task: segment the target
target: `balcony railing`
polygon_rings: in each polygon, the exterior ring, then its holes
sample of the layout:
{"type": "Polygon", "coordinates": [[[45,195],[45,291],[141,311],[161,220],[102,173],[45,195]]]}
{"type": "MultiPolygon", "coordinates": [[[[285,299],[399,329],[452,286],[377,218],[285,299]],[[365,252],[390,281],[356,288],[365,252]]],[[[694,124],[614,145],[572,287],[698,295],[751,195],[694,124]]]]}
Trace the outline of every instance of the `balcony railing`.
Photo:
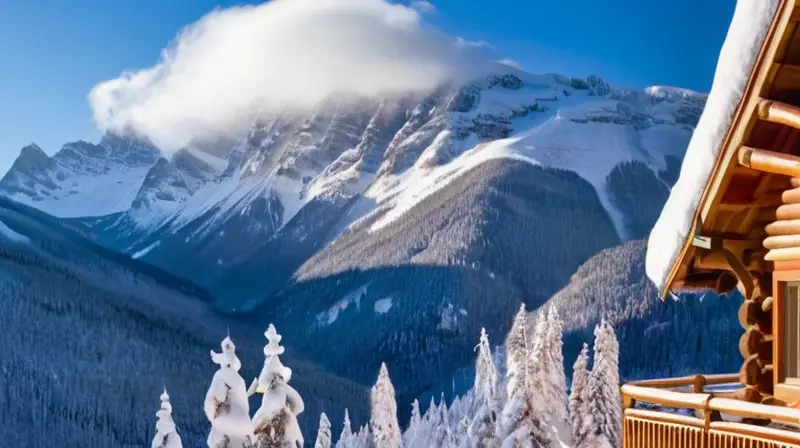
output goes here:
{"type": "Polygon", "coordinates": [[[623,419],[623,448],[800,448],[800,432],[794,432],[793,428],[800,430],[800,410],[785,407],[750,403],[720,396],[724,394],[708,390],[714,386],[739,383],[739,374],[699,376],[641,381],[622,386],[624,414],[623,419]],[[682,413],[664,411],[664,408],[685,411],[682,413]],[[641,406],[648,404],[661,410],[648,409],[641,406]],[[692,391],[683,392],[672,389],[687,388],[692,391]]]}

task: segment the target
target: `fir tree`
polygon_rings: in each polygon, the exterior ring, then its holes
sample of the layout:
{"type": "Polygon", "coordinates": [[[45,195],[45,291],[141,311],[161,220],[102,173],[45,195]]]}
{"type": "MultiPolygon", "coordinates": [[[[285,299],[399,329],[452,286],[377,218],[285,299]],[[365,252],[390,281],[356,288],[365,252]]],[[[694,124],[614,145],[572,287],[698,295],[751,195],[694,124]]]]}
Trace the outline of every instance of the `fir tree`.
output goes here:
{"type": "Polygon", "coordinates": [[[481,403],[467,430],[468,438],[468,446],[491,448],[498,444],[495,428],[497,423],[498,401],[497,391],[498,373],[492,357],[491,349],[486,331],[482,327],[479,345],[477,347],[478,354],[476,362],[476,375],[473,390],[480,397],[481,403]]]}
{"type": "Polygon", "coordinates": [[[397,408],[394,388],[391,382],[386,364],[382,363],[376,384],[372,389],[371,396],[371,417],[370,424],[375,448],[399,448],[402,443],[402,438],[398,421],[397,420],[397,408]]]}
{"type": "Polygon", "coordinates": [[[590,373],[588,369],[589,358],[588,351],[588,345],[584,343],[582,349],[573,366],[573,370],[572,383],[569,400],[569,409],[572,425],[572,441],[577,446],[583,439],[583,425],[584,399],[586,392],[586,388],[589,378],[590,373]]]}
{"type": "Polygon", "coordinates": [[[328,418],[325,413],[321,413],[320,418],[319,427],[315,443],[314,448],[331,448],[331,424],[328,418]]]}
{"type": "Polygon", "coordinates": [[[501,447],[530,446],[538,448],[550,446],[549,438],[543,433],[541,421],[535,414],[531,398],[531,389],[530,385],[533,380],[528,369],[529,363],[529,345],[527,335],[527,316],[524,303],[515,317],[506,342],[507,386],[508,399],[501,415],[498,433],[503,441],[501,447]]]}
{"type": "Polygon", "coordinates": [[[439,425],[433,428],[434,440],[434,446],[445,448],[447,447],[451,447],[452,443],[452,437],[448,410],[444,394],[442,394],[440,400],[439,406],[437,410],[439,425]]]}
{"type": "Polygon", "coordinates": [[[279,356],[284,353],[285,348],[279,345],[281,337],[271,323],[265,333],[268,343],[264,348],[265,362],[259,377],[253,381],[249,393],[263,393],[261,406],[256,413],[253,419],[254,430],[257,448],[302,447],[304,440],[297,421],[297,416],[304,411],[304,403],[298,392],[287,383],[291,380],[292,370],[281,363],[279,356]]]}
{"type": "Polygon", "coordinates": [[[204,411],[212,427],[207,440],[208,446],[214,448],[239,448],[252,442],[253,436],[253,429],[249,414],[249,404],[246,393],[245,383],[238,372],[241,367],[241,363],[235,353],[235,346],[228,336],[221,343],[222,353],[211,352],[212,361],[220,366],[219,370],[215,373],[206,395],[204,403],[204,411]]]}
{"type": "Polygon", "coordinates": [[[355,436],[352,431],[349,415],[348,409],[345,409],[345,414],[344,418],[343,427],[338,440],[335,446],[337,448],[353,448],[353,441],[355,436]]]}
{"type": "Polygon", "coordinates": [[[172,409],[168,393],[164,390],[160,397],[161,403],[160,409],[156,414],[158,419],[156,425],[156,433],[152,441],[151,448],[182,448],[181,438],[177,432],[175,424],[172,418],[172,409]]]}
{"type": "Polygon", "coordinates": [[[403,435],[403,443],[406,448],[410,448],[416,446],[422,428],[423,420],[420,411],[419,402],[416,398],[412,404],[412,408],[411,417],[407,428],[403,435]]]}
{"type": "Polygon", "coordinates": [[[564,369],[563,346],[563,323],[555,306],[551,306],[548,312],[546,336],[547,342],[546,360],[547,360],[546,368],[542,373],[544,378],[542,384],[544,385],[542,397],[547,404],[548,409],[546,414],[550,417],[551,421],[560,427],[566,427],[569,419],[567,404],[567,396],[566,377],[564,369]]]}
{"type": "Polygon", "coordinates": [[[619,387],[619,346],[612,328],[605,320],[595,328],[594,359],[594,364],[587,384],[584,409],[583,436],[581,447],[616,447],[621,445],[621,397],[619,387]]]}
{"type": "Polygon", "coordinates": [[[372,433],[371,433],[369,425],[363,425],[356,436],[355,441],[354,448],[379,448],[374,442],[372,433]]]}

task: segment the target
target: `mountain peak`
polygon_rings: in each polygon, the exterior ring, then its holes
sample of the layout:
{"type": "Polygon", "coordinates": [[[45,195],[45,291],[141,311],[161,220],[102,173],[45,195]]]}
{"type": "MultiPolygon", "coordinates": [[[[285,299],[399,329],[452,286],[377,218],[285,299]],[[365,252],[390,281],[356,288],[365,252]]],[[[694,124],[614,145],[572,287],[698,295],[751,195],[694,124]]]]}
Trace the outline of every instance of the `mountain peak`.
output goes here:
{"type": "Polygon", "coordinates": [[[23,172],[27,174],[47,169],[52,165],[52,160],[37,144],[31,143],[21,149],[20,154],[8,172],[23,172]]]}

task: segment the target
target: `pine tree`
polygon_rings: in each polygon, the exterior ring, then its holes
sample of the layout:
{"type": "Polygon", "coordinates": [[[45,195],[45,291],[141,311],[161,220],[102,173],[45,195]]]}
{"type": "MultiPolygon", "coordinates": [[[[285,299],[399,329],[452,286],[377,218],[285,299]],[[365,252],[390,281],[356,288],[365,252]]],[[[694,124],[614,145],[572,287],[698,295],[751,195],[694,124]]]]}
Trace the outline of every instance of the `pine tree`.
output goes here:
{"type": "Polygon", "coordinates": [[[355,436],[352,431],[349,415],[348,409],[345,409],[345,413],[343,427],[338,440],[335,446],[337,448],[353,448],[353,441],[355,436]]]}
{"type": "Polygon", "coordinates": [[[158,418],[156,425],[156,433],[152,441],[151,448],[182,448],[182,442],[172,418],[172,409],[168,393],[164,390],[160,397],[161,403],[160,410],[155,414],[158,418]]]}
{"type": "Polygon", "coordinates": [[[580,447],[616,447],[621,445],[621,396],[619,388],[619,346],[612,327],[605,320],[595,328],[594,363],[586,389],[583,429],[584,437],[580,447]]]}
{"type": "Polygon", "coordinates": [[[434,430],[434,446],[445,448],[451,447],[452,443],[452,437],[448,410],[444,394],[442,394],[440,400],[439,406],[437,410],[439,418],[438,417],[439,424],[434,430]]]}
{"type": "Polygon", "coordinates": [[[325,413],[321,413],[319,427],[315,444],[313,448],[331,448],[331,424],[328,418],[325,413]]]}
{"type": "Polygon", "coordinates": [[[279,345],[282,337],[277,332],[271,323],[265,333],[268,343],[264,348],[265,362],[259,377],[252,382],[249,393],[263,393],[261,406],[256,413],[253,419],[257,448],[268,448],[288,446],[293,447],[302,447],[304,440],[297,421],[297,416],[304,411],[304,403],[298,392],[287,383],[291,380],[292,370],[281,363],[279,356],[284,353],[285,348],[279,345]]]}
{"type": "Polygon", "coordinates": [[[397,420],[397,408],[394,388],[391,382],[386,364],[382,363],[376,383],[371,392],[371,417],[370,424],[374,442],[375,448],[400,448],[402,441],[399,424],[397,420]]]}
{"type": "Polygon", "coordinates": [[[501,414],[499,427],[497,433],[503,441],[501,447],[531,446],[538,448],[550,446],[550,441],[543,431],[540,419],[536,416],[531,399],[531,377],[529,369],[529,344],[527,334],[527,316],[524,303],[515,317],[513,324],[506,341],[507,387],[508,399],[501,414]]]}
{"type": "Polygon", "coordinates": [[[204,411],[212,427],[207,440],[208,446],[214,448],[223,448],[227,447],[238,448],[253,441],[253,429],[249,414],[249,403],[247,398],[245,382],[238,372],[241,367],[241,363],[235,353],[235,346],[228,336],[221,343],[222,353],[211,352],[212,361],[220,366],[219,370],[215,373],[206,395],[204,403],[204,411]]]}
{"type": "Polygon", "coordinates": [[[374,442],[372,433],[371,433],[369,425],[363,425],[356,436],[355,441],[354,448],[377,448],[377,446],[374,442]]]}
{"type": "Polygon", "coordinates": [[[412,408],[411,417],[407,428],[403,435],[403,442],[405,447],[410,448],[415,447],[418,442],[420,432],[424,429],[422,428],[423,420],[420,411],[419,402],[416,398],[412,404],[412,408]]]}
{"type": "Polygon", "coordinates": [[[495,430],[497,422],[498,402],[497,390],[498,378],[498,373],[492,357],[491,349],[486,331],[482,327],[479,345],[477,346],[478,354],[476,362],[476,373],[473,391],[481,398],[481,403],[467,430],[468,438],[468,446],[490,448],[497,446],[498,442],[495,430]]]}
{"type": "Polygon", "coordinates": [[[540,314],[537,319],[534,332],[532,336],[529,340],[530,348],[530,355],[528,359],[528,372],[530,379],[528,385],[533,402],[534,411],[538,417],[542,417],[546,414],[548,402],[547,401],[547,372],[552,368],[548,355],[550,351],[548,335],[548,322],[545,316],[540,314]]]}
{"type": "Polygon", "coordinates": [[[584,397],[586,393],[586,388],[589,378],[590,373],[588,369],[589,356],[588,353],[588,345],[584,343],[582,349],[573,366],[573,370],[572,383],[569,400],[569,409],[572,425],[572,441],[577,446],[583,439],[583,427],[584,397]]]}
{"type": "Polygon", "coordinates": [[[546,337],[547,341],[547,370],[543,371],[544,380],[543,397],[548,407],[546,414],[550,417],[550,421],[561,427],[566,427],[569,420],[567,401],[567,394],[566,377],[564,369],[563,346],[563,323],[555,306],[551,306],[548,313],[546,337]]]}

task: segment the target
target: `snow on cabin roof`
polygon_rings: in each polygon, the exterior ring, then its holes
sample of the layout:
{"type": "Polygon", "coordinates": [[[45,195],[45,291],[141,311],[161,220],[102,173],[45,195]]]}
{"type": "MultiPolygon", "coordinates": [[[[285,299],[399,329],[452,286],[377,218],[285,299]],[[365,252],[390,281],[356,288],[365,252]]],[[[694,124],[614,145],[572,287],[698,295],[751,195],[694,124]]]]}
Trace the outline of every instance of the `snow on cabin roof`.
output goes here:
{"type": "Polygon", "coordinates": [[[684,158],[679,177],[649,237],[646,259],[646,273],[662,292],[669,287],[667,283],[674,264],[678,262],[685,243],[692,230],[694,218],[706,185],[709,180],[737,108],[741,100],[761,48],[781,0],[738,0],[730,27],[720,53],[712,86],[705,108],[691,139],[684,158]]]}

